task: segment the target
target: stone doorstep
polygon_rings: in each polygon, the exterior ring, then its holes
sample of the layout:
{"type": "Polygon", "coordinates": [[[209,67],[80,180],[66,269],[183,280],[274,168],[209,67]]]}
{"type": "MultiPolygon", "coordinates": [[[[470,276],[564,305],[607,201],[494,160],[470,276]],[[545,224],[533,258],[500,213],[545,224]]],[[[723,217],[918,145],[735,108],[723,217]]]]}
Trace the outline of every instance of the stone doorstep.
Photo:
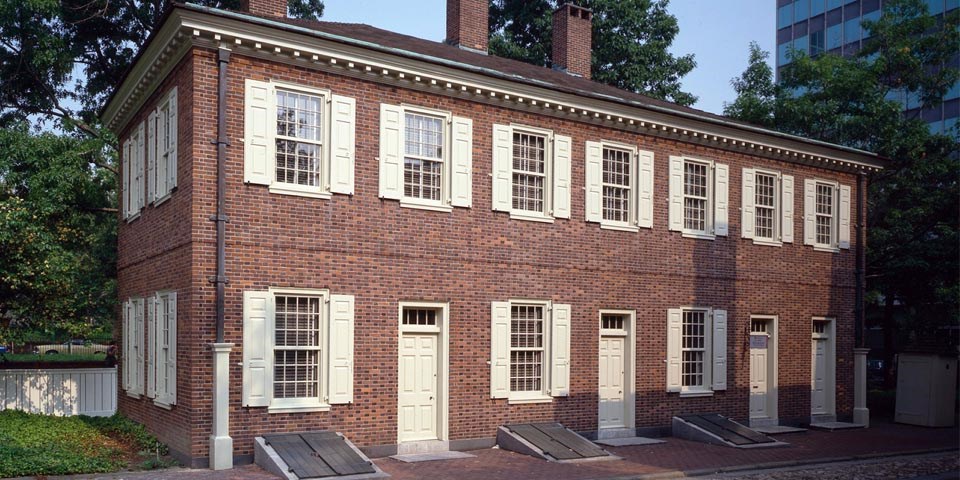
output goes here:
{"type": "Polygon", "coordinates": [[[396,455],[388,457],[405,463],[416,463],[421,462],[460,459],[467,458],[474,458],[477,456],[466,452],[452,451],[448,451],[444,452],[424,453],[412,454],[396,455]]]}
{"type": "Polygon", "coordinates": [[[865,428],[865,425],[843,422],[819,422],[817,423],[812,423],[808,426],[812,429],[828,431],[833,431],[865,428]]]}
{"type": "Polygon", "coordinates": [[[769,426],[751,427],[756,431],[768,435],[778,435],[783,434],[802,433],[807,431],[807,429],[796,427],[776,425],[769,426]]]}

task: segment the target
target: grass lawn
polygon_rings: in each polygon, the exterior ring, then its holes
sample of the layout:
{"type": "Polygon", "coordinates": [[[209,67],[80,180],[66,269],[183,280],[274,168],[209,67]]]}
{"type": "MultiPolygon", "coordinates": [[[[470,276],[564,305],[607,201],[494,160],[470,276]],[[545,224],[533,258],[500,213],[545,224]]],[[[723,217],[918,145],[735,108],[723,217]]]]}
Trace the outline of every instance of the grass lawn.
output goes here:
{"type": "Polygon", "coordinates": [[[105,354],[69,354],[65,353],[59,354],[49,354],[43,355],[31,353],[17,354],[6,353],[0,356],[0,363],[29,363],[78,362],[105,362],[105,354]]]}
{"type": "Polygon", "coordinates": [[[143,426],[118,415],[106,418],[78,416],[72,417],[58,417],[5,410],[0,412],[0,477],[112,472],[128,469],[147,469],[164,467],[174,464],[165,456],[167,449],[145,430],[143,426]]]}

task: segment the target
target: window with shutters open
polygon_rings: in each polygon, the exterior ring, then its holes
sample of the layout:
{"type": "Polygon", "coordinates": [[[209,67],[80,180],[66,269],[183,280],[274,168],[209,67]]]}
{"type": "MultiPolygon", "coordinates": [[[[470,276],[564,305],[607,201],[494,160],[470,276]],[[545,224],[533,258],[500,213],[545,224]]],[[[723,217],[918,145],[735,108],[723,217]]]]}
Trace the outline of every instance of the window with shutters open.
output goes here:
{"type": "Polygon", "coordinates": [[[146,122],[141,122],[138,127],[133,130],[130,136],[123,144],[123,160],[122,164],[123,172],[123,207],[124,219],[129,222],[139,217],[141,211],[145,205],[145,185],[146,175],[144,170],[146,153],[145,149],[146,141],[146,122]]]}
{"type": "Polygon", "coordinates": [[[268,407],[270,412],[326,411],[331,404],[352,403],[353,345],[353,296],[332,295],[326,290],[273,289],[266,291],[244,291],[243,402],[245,406],[268,407]]]}
{"type": "Polygon", "coordinates": [[[817,250],[832,252],[850,248],[850,240],[851,190],[849,186],[841,185],[836,182],[812,179],[806,179],[804,186],[804,244],[813,246],[817,250]]]}
{"type": "Polygon", "coordinates": [[[165,291],[156,293],[151,304],[153,320],[150,325],[152,329],[150,350],[152,374],[150,383],[155,393],[154,403],[160,406],[168,408],[176,403],[176,395],[177,307],[177,293],[172,291],[165,291]]]}
{"type": "Polygon", "coordinates": [[[268,185],[270,192],[324,198],[328,198],[331,193],[353,194],[354,184],[355,122],[356,111],[355,99],[333,94],[329,91],[275,82],[264,82],[247,79],[245,94],[245,129],[244,146],[245,166],[244,179],[246,183],[268,185]]]}
{"type": "Polygon", "coordinates": [[[531,403],[552,401],[552,397],[567,396],[569,392],[570,306],[543,301],[518,301],[494,302],[492,306],[492,323],[491,394],[493,398],[506,398],[512,403],[531,403]]]}
{"type": "Polygon", "coordinates": [[[776,246],[793,242],[793,211],[794,207],[793,186],[793,177],[776,171],[743,168],[742,184],[741,221],[742,237],[752,239],[754,244],[776,246]]]}
{"type": "Polygon", "coordinates": [[[131,298],[124,303],[123,334],[124,346],[122,364],[124,372],[124,389],[128,395],[137,398],[145,393],[146,382],[144,376],[145,370],[144,366],[146,353],[144,348],[145,338],[145,300],[141,298],[131,298]]]}
{"type": "Polygon", "coordinates": [[[726,311],[717,309],[688,307],[668,310],[667,347],[667,392],[680,392],[682,396],[708,395],[715,391],[726,389],[727,351],[726,332],[727,328],[726,311]]]}
{"type": "Polygon", "coordinates": [[[552,222],[554,218],[570,218],[570,179],[572,143],[570,137],[555,134],[551,131],[532,127],[505,125],[494,125],[493,186],[493,210],[509,212],[512,218],[528,220],[552,222]]]}
{"type": "Polygon", "coordinates": [[[648,151],[639,151],[636,147],[612,142],[600,142],[588,141],[585,145],[586,156],[585,169],[585,212],[587,221],[599,223],[604,228],[632,231],[637,231],[639,227],[652,228],[653,202],[653,153],[648,151]]]}
{"type": "Polygon", "coordinates": [[[670,156],[669,197],[669,212],[670,230],[682,232],[684,236],[695,238],[710,239],[728,234],[728,219],[729,171],[728,166],[710,161],[670,156]]]}
{"type": "Polygon", "coordinates": [[[159,205],[169,198],[177,185],[177,151],[178,137],[177,88],[175,87],[166,94],[160,104],[151,115],[148,127],[148,161],[149,165],[148,194],[148,200],[155,205],[159,205]]]}

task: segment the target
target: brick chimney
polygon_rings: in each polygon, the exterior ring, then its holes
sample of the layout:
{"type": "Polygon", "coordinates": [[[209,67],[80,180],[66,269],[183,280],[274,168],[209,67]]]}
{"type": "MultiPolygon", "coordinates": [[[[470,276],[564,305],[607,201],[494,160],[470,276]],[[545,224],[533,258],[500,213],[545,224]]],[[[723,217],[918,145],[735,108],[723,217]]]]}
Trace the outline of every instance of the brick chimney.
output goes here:
{"type": "Polygon", "coordinates": [[[287,17],[287,12],[288,0],[240,0],[240,11],[246,12],[254,15],[268,17],[278,17],[283,18],[287,17]]]}
{"type": "Polygon", "coordinates": [[[487,0],[447,0],[447,37],[445,42],[463,49],[487,53],[489,33],[488,26],[489,5],[487,0]]]}
{"type": "Polygon", "coordinates": [[[588,9],[567,3],[556,10],[553,15],[553,42],[552,54],[553,68],[573,75],[591,78],[592,24],[592,12],[588,9]]]}

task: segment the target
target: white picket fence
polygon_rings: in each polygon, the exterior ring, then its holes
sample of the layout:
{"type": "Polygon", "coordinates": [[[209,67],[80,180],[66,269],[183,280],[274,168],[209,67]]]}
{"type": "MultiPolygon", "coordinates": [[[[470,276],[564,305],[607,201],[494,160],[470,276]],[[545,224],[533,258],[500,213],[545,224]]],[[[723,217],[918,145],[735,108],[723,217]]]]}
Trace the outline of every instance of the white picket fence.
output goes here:
{"type": "Polygon", "coordinates": [[[78,368],[76,369],[20,369],[0,370],[0,410],[13,409],[29,412],[63,416],[79,415],[98,416],[111,416],[117,411],[117,368],[78,368]]]}

